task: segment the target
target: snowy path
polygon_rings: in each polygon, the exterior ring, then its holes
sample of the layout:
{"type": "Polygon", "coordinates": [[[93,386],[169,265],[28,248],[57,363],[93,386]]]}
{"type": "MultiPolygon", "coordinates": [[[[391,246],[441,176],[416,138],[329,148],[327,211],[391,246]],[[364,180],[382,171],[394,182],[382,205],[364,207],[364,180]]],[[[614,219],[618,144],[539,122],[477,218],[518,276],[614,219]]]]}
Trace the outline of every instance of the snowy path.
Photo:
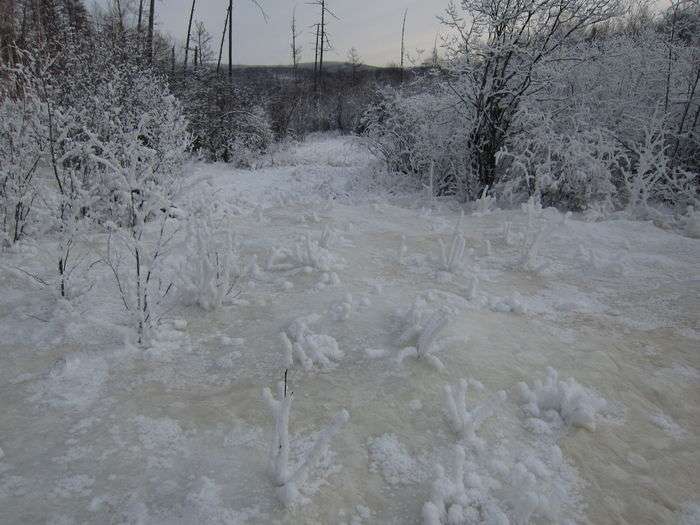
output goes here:
{"type": "MultiPolygon", "coordinates": [[[[483,519],[491,505],[513,518],[526,515],[519,493],[534,492],[537,522],[662,523],[698,519],[700,498],[700,242],[644,223],[619,220],[593,223],[547,210],[527,214],[520,209],[465,216],[458,230],[466,239],[465,267],[449,273],[439,271],[439,240],[449,244],[461,210],[455,202],[430,203],[418,195],[369,194],[370,159],[349,138],[319,137],[275,157],[275,167],[233,172],[227,166],[194,164],[191,179],[229,210],[247,262],[255,254],[261,270],[242,282],[235,303],[213,312],[178,305],[168,317],[188,321],[183,331],[166,321],[153,348],[144,351],[127,344],[108,276],[71,311],[59,307],[40,289],[30,290],[15,267],[32,268],[41,244],[4,255],[0,269],[0,523],[420,523],[423,504],[430,500],[437,462],[453,472],[453,446],[458,440],[445,417],[443,387],[468,376],[482,382],[488,392],[507,391],[507,398],[477,432],[486,445],[468,456],[468,487],[475,503],[463,519],[483,519]],[[285,365],[279,333],[297,317],[319,315],[310,330],[333,338],[344,355],[324,369],[290,371],[294,402],[291,419],[292,436],[312,437],[338,410],[346,408],[352,417],[303,487],[311,501],[285,511],[278,502],[266,468],[271,418],[260,391],[280,379],[285,365]],[[563,425],[555,413],[526,418],[518,401],[516,384],[545,378],[548,365],[607,400],[594,431],[563,425]],[[449,315],[433,346],[445,369],[440,372],[423,360],[396,358],[412,341],[400,342],[404,321],[412,311],[425,319],[440,309],[449,315]],[[327,269],[296,272],[265,269],[272,248],[293,247],[304,233],[316,239],[329,230],[327,269]],[[542,225],[549,231],[531,262],[541,270],[521,270],[521,235],[542,225]],[[522,480],[516,474],[518,464],[528,473],[522,480]]],[[[292,443],[294,457],[312,444],[305,438],[292,443]]]]}

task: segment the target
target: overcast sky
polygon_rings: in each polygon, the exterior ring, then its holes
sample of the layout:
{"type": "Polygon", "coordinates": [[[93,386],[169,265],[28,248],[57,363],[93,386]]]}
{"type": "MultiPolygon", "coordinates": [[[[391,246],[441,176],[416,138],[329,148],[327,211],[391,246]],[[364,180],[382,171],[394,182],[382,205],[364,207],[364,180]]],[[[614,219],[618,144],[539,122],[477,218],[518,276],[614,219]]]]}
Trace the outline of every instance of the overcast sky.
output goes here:
{"type": "MultiPolygon", "coordinates": [[[[442,29],[435,16],[445,10],[448,0],[327,0],[328,6],[341,20],[329,19],[328,32],[334,49],[326,55],[329,61],[344,61],[350,48],[355,46],[365,64],[384,65],[390,62],[398,62],[400,58],[401,21],[404,9],[408,9],[406,32],[407,49],[412,56],[416,56],[416,50],[423,49],[426,57],[431,53],[436,33],[442,29]]],[[[314,32],[310,26],[317,22],[319,9],[303,0],[259,0],[269,17],[267,24],[250,0],[234,0],[234,62],[244,64],[288,64],[290,60],[290,24],[293,8],[297,8],[298,25],[302,31],[303,61],[314,61],[314,32]]],[[[184,41],[191,0],[156,0],[157,22],[159,29],[184,41]]],[[[195,19],[203,21],[214,38],[214,46],[218,51],[228,0],[196,0],[195,19]]],[[[96,0],[103,5],[106,0],[96,0]]]]}

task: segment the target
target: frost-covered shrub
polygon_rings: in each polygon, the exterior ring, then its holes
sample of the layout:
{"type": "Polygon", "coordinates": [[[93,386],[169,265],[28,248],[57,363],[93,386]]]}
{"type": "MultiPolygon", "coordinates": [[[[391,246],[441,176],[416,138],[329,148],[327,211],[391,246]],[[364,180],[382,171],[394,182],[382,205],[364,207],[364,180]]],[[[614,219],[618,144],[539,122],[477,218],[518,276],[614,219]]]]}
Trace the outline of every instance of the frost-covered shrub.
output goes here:
{"type": "MultiPolygon", "coordinates": [[[[91,117],[83,129],[90,147],[88,160],[97,168],[94,172],[94,179],[86,182],[96,196],[95,205],[97,215],[124,225],[134,221],[129,217],[134,205],[143,197],[147,187],[168,201],[178,181],[190,142],[190,138],[181,106],[161,79],[150,71],[124,66],[110,68],[104,82],[99,84],[90,109],[91,117]]],[[[169,208],[170,202],[160,203],[169,208]]]]}
{"type": "Polygon", "coordinates": [[[598,127],[584,123],[580,115],[574,115],[569,119],[557,121],[550,115],[538,110],[527,108],[519,113],[519,123],[529,131],[514,136],[498,155],[499,166],[503,174],[498,190],[526,198],[533,194],[542,199],[543,204],[575,209],[585,209],[588,203],[611,200],[617,191],[614,183],[623,155],[608,132],[598,127]]]}
{"type": "Polygon", "coordinates": [[[47,109],[40,97],[39,87],[26,69],[20,67],[12,70],[0,69],[0,77],[7,76],[8,80],[5,85],[5,89],[0,89],[0,247],[15,243],[25,234],[38,191],[37,173],[42,165],[48,148],[46,123],[47,119],[47,109]]]}
{"type": "Polygon", "coordinates": [[[420,186],[428,188],[436,195],[447,194],[476,195],[477,188],[464,172],[463,153],[466,146],[466,118],[459,112],[453,111],[458,98],[449,95],[441,84],[426,81],[416,84],[412,89],[400,90],[386,87],[377,93],[377,99],[367,109],[362,120],[363,134],[370,149],[384,161],[388,171],[402,173],[413,179],[420,186]]]}
{"type": "Polygon", "coordinates": [[[250,111],[240,112],[235,126],[225,145],[225,153],[220,153],[222,159],[227,155],[229,161],[240,167],[252,167],[256,159],[266,152],[274,140],[274,136],[269,119],[264,109],[260,106],[256,106],[250,111]]]}

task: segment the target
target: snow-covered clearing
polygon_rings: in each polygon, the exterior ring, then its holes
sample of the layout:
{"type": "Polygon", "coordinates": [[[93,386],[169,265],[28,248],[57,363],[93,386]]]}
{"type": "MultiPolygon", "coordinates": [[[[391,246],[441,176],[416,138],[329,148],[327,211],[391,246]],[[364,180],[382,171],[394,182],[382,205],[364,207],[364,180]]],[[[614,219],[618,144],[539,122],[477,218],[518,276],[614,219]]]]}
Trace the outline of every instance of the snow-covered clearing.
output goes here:
{"type": "Polygon", "coordinates": [[[372,160],[350,137],[318,136],[274,156],[272,167],[236,172],[225,165],[194,163],[189,170],[187,199],[199,194],[227,211],[246,269],[222,307],[212,312],[174,300],[149,349],[135,347],[107,270],[94,268],[95,287],[71,305],[58,302],[42,287],[32,287],[25,273],[40,273],[47,243],[23,243],[0,260],[0,523],[349,523],[494,522],[689,523],[696,519],[700,491],[700,242],[645,222],[618,220],[594,222],[535,207],[474,212],[451,201],[436,201],[405,191],[396,193],[370,180],[372,160]],[[268,459],[273,420],[261,392],[281,380],[290,359],[289,388],[294,394],[289,426],[291,470],[303,460],[333,416],[346,408],[350,416],[299,486],[301,497],[288,509],[279,502],[268,459]]]}

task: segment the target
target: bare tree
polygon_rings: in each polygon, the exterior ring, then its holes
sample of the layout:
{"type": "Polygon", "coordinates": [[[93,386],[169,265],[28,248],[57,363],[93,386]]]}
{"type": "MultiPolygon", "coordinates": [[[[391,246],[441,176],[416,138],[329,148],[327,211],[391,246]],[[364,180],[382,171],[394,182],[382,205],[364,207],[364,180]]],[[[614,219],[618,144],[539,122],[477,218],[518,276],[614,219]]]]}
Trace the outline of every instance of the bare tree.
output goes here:
{"type": "Polygon", "coordinates": [[[195,20],[194,39],[198,53],[198,60],[200,66],[205,64],[211,61],[212,57],[211,42],[212,38],[206,28],[205,24],[201,21],[195,20]]]}
{"type": "Polygon", "coordinates": [[[316,88],[323,86],[323,69],[324,51],[330,49],[330,43],[326,28],[326,15],[329,15],[338,20],[340,19],[326,6],[326,0],[313,0],[310,4],[320,7],[320,13],[319,34],[317,47],[318,51],[318,73],[317,71],[318,81],[316,84],[316,88]]]}
{"type": "Polygon", "coordinates": [[[539,74],[542,65],[550,58],[566,59],[567,44],[586,30],[621,13],[620,0],[521,0],[513,2],[502,2],[498,0],[460,0],[462,12],[452,2],[441,21],[456,35],[449,49],[453,60],[451,89],[460,99],[472,125],[468,131],[466,175],[478,180],[479,187],[493,186],[496,176],[496,156],[511,132],[510,126],[523,98],[546,88],[547,76],[539,74]]]}

